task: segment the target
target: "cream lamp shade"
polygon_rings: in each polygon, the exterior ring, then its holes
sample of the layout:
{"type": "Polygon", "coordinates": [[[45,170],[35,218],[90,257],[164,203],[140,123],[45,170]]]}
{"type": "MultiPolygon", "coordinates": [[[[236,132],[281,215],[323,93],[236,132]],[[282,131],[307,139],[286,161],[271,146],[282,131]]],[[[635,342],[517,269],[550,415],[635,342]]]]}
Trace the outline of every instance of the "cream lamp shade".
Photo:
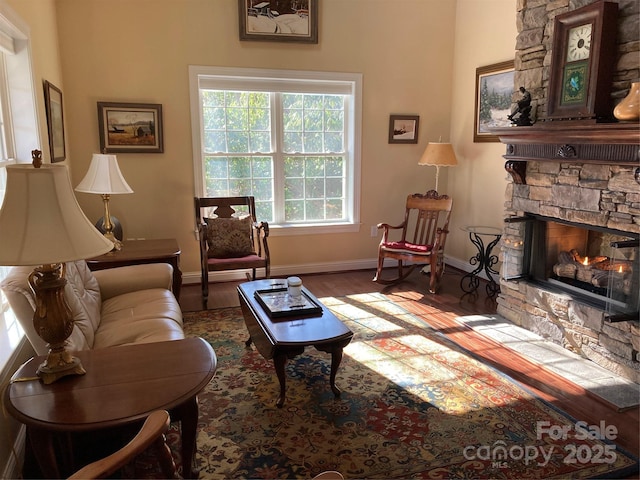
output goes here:
{"type": "Polygon", "coordinates": [[[453,166],[457,165],[457,160],[452,146],[450,143],[430,142],[426,148],[418,163],[420,165],[436,166],[436,185],[435,190],[438,191],[438,186],[439,168],[445,166],[453,166]]]}
{"type": "MultiPolygon", "coordinates": [[[[118,250],[122,249],[123,243],[117,239],[113,231],[113,223],[109,208],[110,195],[115,194],[129,194],[133,192],[120,171],[117,159],[115,155],[102,154],[93,154],[89,169],[84,177],[75,190],[79,192],[97,194],[102,195],[104,209],[103,224],[102,222],[104,236],[110,240],[113,245],[113,249],[118,250]]],[[[102,223],[99,219],[97,226],[102,223]]]]}
{"type": "Polygon", "coordinates": [[[40,168],[34,168],[31,164],[7,165],[6,193],[0,214],[0,265],[34,265],[60,263],[89,258],[103,254],[111,250],[114,246],[98,232],[82,211],[74,195],[66,165],[45,164],[40,168]]]}
{"type": "Polygon", "coordinates": [[[103,194],[129,194],[134,192],[124,178],[119,168],[116,155],[100,154],[93,154],[90,166],[85,176],[75,189],[76,191],[84,193],[103,194]]]}
{"type": "Polygon", "coordinates": [[[41,165],[41,151],[33,150],[34,165],[10,165],[6,167],[7,176],[5,197],[0,213],[0,264],[16,266],[25,265],[36,266],[28,277],[28,282],[35,295],[34,327],[40,337],[48,344],[49,350],[46,360],[38,366],[37,374],[47,385],[67,375],[80,375],[86,372],[79,359],[68,352],[66,341],[74,327],[72,315],[64,294],[66,282],[64,276],[67,262],[99,256],[112,250],[113,244],[98,232],[83,213],[74,195],[67,168],[63,165],[41,165]]]}

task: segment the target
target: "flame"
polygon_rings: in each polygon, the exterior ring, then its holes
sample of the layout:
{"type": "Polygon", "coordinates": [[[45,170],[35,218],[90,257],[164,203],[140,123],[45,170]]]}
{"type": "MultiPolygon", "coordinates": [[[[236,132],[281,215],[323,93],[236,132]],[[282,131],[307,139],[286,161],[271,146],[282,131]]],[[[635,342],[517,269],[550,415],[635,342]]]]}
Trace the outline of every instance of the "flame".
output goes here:
{"type": "Polygon", "coordinates": [[[618,272],[620,273],[624,272],[623,271],[622,265],[619,265],[618,272]]]}
{"type": "Polygon", "coordinates": [[[588,257],[584,257],[584,259],[582,263],[584,265],[589,265],[589,262],[588,257]]]}

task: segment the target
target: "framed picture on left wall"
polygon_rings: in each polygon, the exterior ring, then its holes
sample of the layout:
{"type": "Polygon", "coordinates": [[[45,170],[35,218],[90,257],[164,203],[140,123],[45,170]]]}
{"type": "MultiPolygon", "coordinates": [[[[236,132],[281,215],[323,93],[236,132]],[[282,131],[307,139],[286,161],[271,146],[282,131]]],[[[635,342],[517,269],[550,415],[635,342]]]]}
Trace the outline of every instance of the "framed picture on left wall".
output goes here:
{"type": "Polygon", "coordinates": [[[163,153],[163,137],[162,104],[123,103],[97,102],[100,145],[100,152],[105,153],[163,153]]]}
{"type": "Polygon", "coordinates": [[[61,90],[49,82],[45,80],[44,85],[45,106],[46,112],[48,131],[50,155],[52,163],[65,160],[66,156],[64,127],[62,94],[61,90]]]}

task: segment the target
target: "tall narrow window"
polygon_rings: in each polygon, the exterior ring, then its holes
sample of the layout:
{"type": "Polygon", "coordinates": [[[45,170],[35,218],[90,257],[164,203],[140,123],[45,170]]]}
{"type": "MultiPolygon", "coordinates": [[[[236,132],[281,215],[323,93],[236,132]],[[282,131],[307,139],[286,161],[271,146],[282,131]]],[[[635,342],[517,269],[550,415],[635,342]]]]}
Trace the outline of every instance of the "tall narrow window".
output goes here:
{"type": "MultiPolygon", "coordinates": [[[[18,162],[26,163],[31,161],[31,151],[44,144],[40,141],[37,125],[37,118],[30,53],[29,28],[4,2],[0,2],[0,206],[4,198],[6,183],[6,166],[18,162]]],[[[24,334],[4,295],[0,291],[0,369],[6,364],[24,334]]],[[[10,267],[1,266],[0,271],[0,280],[5,277],[10,267]]]]}
{"type": "Polygon", "coordinates": [[[296,231],[346,231],[358,229],[359,183],[360,76],[351,74],[332,74],[312,72],[269,71],[249,69],[229,69],[209,67],[191,67],[192,118],[199,129],[194,132],[195,167],[197,196],[226,196],[251,195],[255,197],[258,218],[269,221],[273,227],[296,227],[296,231]]]}

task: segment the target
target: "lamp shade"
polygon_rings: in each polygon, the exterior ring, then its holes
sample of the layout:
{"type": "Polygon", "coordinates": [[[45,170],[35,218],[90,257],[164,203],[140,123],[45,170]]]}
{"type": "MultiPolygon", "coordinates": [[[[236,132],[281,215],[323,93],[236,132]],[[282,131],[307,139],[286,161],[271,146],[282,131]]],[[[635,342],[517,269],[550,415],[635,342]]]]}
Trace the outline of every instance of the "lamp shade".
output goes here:
{"type": "Polygon", "coordinates": [[[85,176],[75,189],[77,192],[100,194],[123,194],[134,193],[125,180],[119,168],[116,155],[93,154],[90,166],[85,176]]]}
{"type": "Polygon", "coordinates": [[[423,154],[418,163],[419,165],[440,166],[453,166],[457,165],[457,160],[452,145],[449,143],[441,143],[429,142],[423,154]]]}
{"type": "Polygon", "coordinates": [[[7,186],[4,200],[0,213],[0,265],[33,265],[52,264],[89,258],[100,255],[112,250],[114,244],[100,234],[83,213],[74,195],[67,166],[46,164],[36,169],[31,164],[7,165],[7,186]]]}

